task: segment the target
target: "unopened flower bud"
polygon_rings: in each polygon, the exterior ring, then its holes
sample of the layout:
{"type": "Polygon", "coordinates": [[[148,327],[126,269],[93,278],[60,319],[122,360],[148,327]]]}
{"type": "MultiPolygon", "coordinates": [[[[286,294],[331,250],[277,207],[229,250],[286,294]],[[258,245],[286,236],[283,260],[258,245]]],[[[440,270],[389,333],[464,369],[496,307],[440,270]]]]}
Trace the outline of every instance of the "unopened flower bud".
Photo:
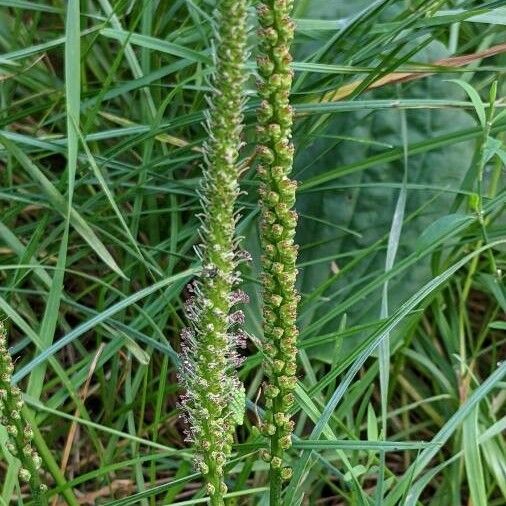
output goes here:
{"type": "Polygon", "coordinates": [[[276,456],[274,456],[271,460],[270,464],[273,469],[277,469],[281,468],[282,464],[282,462],[280,458],[276,456]]]}
{"type": "Polygon", "coordinates": [[[286,481],[290,479],[292,479],[291,478],[293,474],[292,468],[288,467],[284,467],[281,471],[281,475],[282,479],[286,481]]]}
{"type": "Polygon", "coordinates": [[[27,483],[29,482],[31,477],[31,473],[25,468],[20,468],[19,473],[19,479],[23,482],[27,483]]]}

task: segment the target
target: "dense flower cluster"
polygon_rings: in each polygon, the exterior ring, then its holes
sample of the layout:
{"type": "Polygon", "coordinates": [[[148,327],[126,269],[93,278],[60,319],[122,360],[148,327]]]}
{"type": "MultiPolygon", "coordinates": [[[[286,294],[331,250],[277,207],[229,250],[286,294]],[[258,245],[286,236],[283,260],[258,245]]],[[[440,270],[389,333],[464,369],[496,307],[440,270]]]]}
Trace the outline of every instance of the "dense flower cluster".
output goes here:
{"type": "Polygon", "coordinates": [[[209,139],[205,147],[204,181],[201,190],[202,214],[200,228],[201,244],[197,251],[202,263],[202,272],[190,288],[191,296],[185,305],[189,327],[183,331],[183,349],[181,359],[180,380],[187,391],[181,400],[187,427],[187,439],[193,443],[197,454],[196,465],[207,479],[207,489],[212,505],[221,505],[227,489],[223,478],[225,462],[231,451],[234,429],[239,418],[236,399],[243,397],[243,388],[238,379],[236,369],[242,362],[236,348],[245,346],[245,334],[238,328],[244,321],[242,310],[233,310],[236,304],[247,302],[247,294],[237,289],[240,278],[237,264],[248,259],[248,255],[238,250],[238,240],[235,236],[235,226],[238,218],[234,208],[239,193],[238,176],[240,171],[238,161],[243,120],[243,86],[246,76],[244,65],[246,57],[247,11],[246,0],[219,0],[217,8],[218,29],[216,47],[216,67],[207,125],[209,139]]]}
{"type": "Polygon", "coordinates": [[[37,452],[32,446],[33,432],[22,413],[23,402],[20,390],[11,384],[11,376],[14,369],[11,357],[8,351],[6,335],[4,324],[0,321],[0,421],[5,427],[8,435],[7,450],[20,461],[19,480],[28,484],[31,492],[31,498],[36,506],[47,505],[46,493],[47,487],[41,483],[39,472],[42,462],[37,452]]]}
{"type": "Polygon", "coordinates": [[[290,447],[293,424],[289,417],[288,412],[294,400],[293,392],[296,382],[297,330],[295,325],[297,306],[299,297],[295,289],[297,247],[294,243],[297,214],[292,208],[295,202],[296,183],[288,177],[292,169],[294,148],[291,142],[291,133],[293,114],[289,101],[293,72],[291,68],[290,46],[294,35],[294,24],[290,17],[293,0],[267,0],[258,5],[260,55],[257,60],[259,73],[261,77],[258,87],[262,101],[258,113],[258,154],[261,161],[258,171],[261,182],[260,190],[260,203],[262,212],[261,235],[263,247],[264,332],[269,384],[265,389],[266,403],[266,417],[261,431],[271,439],[270,450],[263,455],[270,462],[271,476],[271,505],[279,500],[282,479],[288,479],[292,473],[288,467],[283,467],[284,451],[290,447]]]}

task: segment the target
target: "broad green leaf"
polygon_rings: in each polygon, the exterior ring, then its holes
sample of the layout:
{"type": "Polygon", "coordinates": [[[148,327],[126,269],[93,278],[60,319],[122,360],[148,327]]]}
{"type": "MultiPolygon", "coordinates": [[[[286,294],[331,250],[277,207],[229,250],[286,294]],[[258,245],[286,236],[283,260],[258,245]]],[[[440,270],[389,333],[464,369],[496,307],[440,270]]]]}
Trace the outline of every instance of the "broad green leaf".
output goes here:
{"type": "MultiPolygon", "coordinates": [[[[439,140],[455,131],[455,126],[472,126],[472,118],[461,110],[426,110],[406,111],[406,150],[403,145],[400,111],[357,112],[330,118],[325,131],[394,144],[395,148],[391,150],[323,137],[303,138],[296,160],[296,178],[301,180],[298,208],[303,216],[299,222],[297,239],[301,245],[300,262],[307,265],[300,269],[299,282],[302,293],[309,294],[325,286],[319,301],[304,307],[300,317],[302,329],[326,316],[339,302],[345,300],[384,267],[388,236],[397,202],[398,188],[402,186],[406,153],[409,158],[407,197],[402,225],[404,231],[397,242],[397,262],[416,250],[419,237],[439,218],[446,215],[453,199],[450,189],[458,187],[463,176],[462,166],[470,163],[473,146],[469,143],[441,146],[439,140]],[[340,231],[316,221],[313,216],[359,233],[360,237],[340,231]],[[339,272],[332,271],[333,256],[339,272]],[[424,142],[424,152],[417,151],[424,142]],[[348,251],[349,256],[339,257],[348,251]]],[[[428,263],[421,261],[389,284],[389,306],[394,307],[406,296],[428,279],[430,271],[428,263]]],[[[441,83],[437,76],[409,85],[409,97],[451,97],[458,100],[463,93],[451,83],[441,83]]],[[[381,311],[381,292],[380,288],[376,294],[372,294],[347,310],[350,324],[364,323],[381,311]]],[[[437,43],[433,43],[417,57],[418,61],[431,61],[446,56],[444,47],[437,43]]],[[[310,357],[328,361],[330,354],[329,345],[311,351],[310,357]]],[[[323,333],[336,329],[340,315],[336,313],[336,318],[320,328],[323,333]]],[[[397,89],[375,91],[373,97],[397,96],[397,89]]],[[[346,340],[343,351],[344,355],[358,341],[346,340]]]]}

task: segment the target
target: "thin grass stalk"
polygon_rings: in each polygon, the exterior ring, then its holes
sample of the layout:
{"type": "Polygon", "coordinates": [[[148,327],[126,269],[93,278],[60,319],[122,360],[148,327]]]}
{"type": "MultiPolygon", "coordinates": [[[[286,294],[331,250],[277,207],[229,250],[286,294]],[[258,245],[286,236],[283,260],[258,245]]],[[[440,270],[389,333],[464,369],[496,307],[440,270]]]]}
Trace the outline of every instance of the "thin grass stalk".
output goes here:
{"type": "Polygon", "coordinates": [[[265,390],[266,410],[262,431],[270,440],[270,451],[263,454],[270,465],[270,505],[275,506],[281,504],[282,482],[291,477],[291,468],[285,466],[285,451],[290,448],[293,425],[288,413],[294,401],[293,391],[296,383],[297,333],[296,316],[299,297],[295,288],[297,247],[294,243],[297,214],[293,209],[295,201],[296,183],[289,178],[292,169],[294,148],[291,142],[293,113],[289,100],[293,76],[290,49],[294,34],[294,24],[290,17],[293,5],[292,0],[267,0],[258,5],[260,55],[257,60],[260,77],[258,88],[262,100],[258,112],[258,153],[260,160],[258,172],[261,183],[260,189],[262,258],[264,305],[264,347],[268,384],[265,390]]]}
{"type": "Polygon", "coordinates": [[[201,244],[196,251],[202,262],[202,270],[197,280],[188,287],[192,294],[186,305],[186,313],[189,326],[183,332],[182,364],[179,377],[186,391],[181,401],[187,425],[187,440],[193,442],[196,454],[195,464],[205,477],[211,506],[224,505],[224,495],[227,491],[224,476],[224,466],[231,451],[235,426],[239,421],[237,415],[237,399],[244,399],[244,389],[237,376],[237,369],[241,361],[236,347],[245,345],[245,334],[238,328],[245,319],[241,310],[233,311],[233,305],[247,301],[246,293],[236,289],[240,279],[238,264],[249,257],[239,250],[235,229],[237,218],[235,204],[240,191],[238,180],[240,169],[238,161],[243,123],[243,86],[246,76],[245,70],[247,29],[247,4],[245,0],[219,0],[216,13],[218,32],[216,36],[215,72],[207,122],[208,140],[205,146],[205,162],[201,192],[202,213],[200,229],[201,244]]]}

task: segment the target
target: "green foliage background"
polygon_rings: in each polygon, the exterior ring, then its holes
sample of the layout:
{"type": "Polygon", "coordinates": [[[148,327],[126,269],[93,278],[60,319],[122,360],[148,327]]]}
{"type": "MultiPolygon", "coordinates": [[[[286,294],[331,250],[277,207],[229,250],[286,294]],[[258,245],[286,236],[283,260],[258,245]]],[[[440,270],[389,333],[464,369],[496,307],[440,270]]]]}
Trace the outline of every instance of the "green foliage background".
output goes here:
{"type": "MultiPolygon", "coordinates": [[[[506,295],[500,271],[505,268],[504,89],[504,52],[454,68],[433,66],[438,59],[478,52],[505,42],[506,9],[501,1],[298,1],[294,3],[298,29],[295,42],[295,177],[301,182],[298,195],[300,260],[300,368],[295,417],[297,438],[291,454],[295,475],[286,492],[286,504],[504,505],[506,501],[504,364],[506,295]],[[489,89],[498,80],[495,118],[487,138],[472,99],[480,96],[488,111],[489,89]],[[432,75],[367,91],[367,85],[394,71],[430,71],[432,75]],[[475,207],[481,148],[485,149],[482,225],[475,207]],[[363,85],[340,100],[326,102],[327,93],[363,79],[363,85]],[[404,187],[406,202],[403,226],[392,229],[393,214],[404,187]],[[392,353],[379,355],[373,346],[389,335],[392,353]],[[398,246],[393,268],[385,275],[385,258],[398,246]],[[464,80],[475,89],[472,97],[450,78],[464,80]],[[380,390],[380,370],[390,372],[387,390],[380,390]],[[384,438],[382,413],[387,413],[387,434],[384,438]]],[[[198,504],[204,501],[200,477],[191,470],[191,449],[184,443],[176,405],[179,389],[175,377],[184,287],[197,269],[192,247],[196,242],[203,121],[212,63],[212,1],[0,0],[0,308],[6,316],[18,382],[35,419],[35,443],[43,460],[49,491],[63,504],[198,504]]],[[[229,473],[231,504],[267,504],[266,467],[257,458],[262,442],[251,430],[264,399],[257,397],[263,378],[255,339],[240,374],[246,385],[248,408],[229,473]]],[[[261,336],[255,163],[243,178],[241,233],[255,261],[244,274],[252,302],[246,309],[248,329],[257,340],[261,336]]],[[[17,483],[17,465],[5,449],[5,431],[0,427],[2,503],[30,502],[17,483]]],[[[253,154],[256,95],[253,75],[248,84],[244,158],[253,154]]]]}

